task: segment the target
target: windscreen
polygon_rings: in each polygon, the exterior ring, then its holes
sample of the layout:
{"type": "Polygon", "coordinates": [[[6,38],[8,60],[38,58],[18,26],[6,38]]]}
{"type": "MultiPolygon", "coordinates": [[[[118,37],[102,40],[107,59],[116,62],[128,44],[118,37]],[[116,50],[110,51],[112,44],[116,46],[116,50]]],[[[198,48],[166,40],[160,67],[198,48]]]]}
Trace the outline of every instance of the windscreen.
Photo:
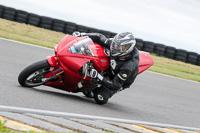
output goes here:
{"type": "Polygon", "coordinates": [[[94,44],[93,42],[90,38],[86,38],[81,40],[80,40],[74,44],[70,47],[70,50],[72,53],[81,54],[94,56],[93,51],[92,53],[91,47],[95,45],[94,44]]]}

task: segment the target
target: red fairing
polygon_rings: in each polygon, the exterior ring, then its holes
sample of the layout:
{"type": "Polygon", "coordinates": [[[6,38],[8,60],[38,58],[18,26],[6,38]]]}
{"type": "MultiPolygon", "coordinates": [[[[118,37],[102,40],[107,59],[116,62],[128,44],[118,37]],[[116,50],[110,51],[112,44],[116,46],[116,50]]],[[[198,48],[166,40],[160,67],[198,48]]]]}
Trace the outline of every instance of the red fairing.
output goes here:
{"type": "Polygon", "coordinates": [[[54,67],[58,65],[57,57],[55,56],[48,56],[47,59],[48,63],[52,66],[54,67]]]}
{"type": "Polygon", "coordinates": [[[139,67],[139,71],[138,74],[142,73],[144,71],[150,67],[154,64],[153,60],[150,54],[146,52],[142,51],[139,51],[140,57],[139,67]]]}
{"type": "Polygon", "coordinates": [[[100,45],[96,43],[93,44],[96,46],[91,49],[97,53],[94,54],[97,54],[95,55],[99,57],[97,59],[96,57],[93,61],[92,59],[92,62],[97,71],[100,72],[107,70],[109,68],[110,64],[109,54],[106,55],[106,49],[105,49],[100,45]]]}

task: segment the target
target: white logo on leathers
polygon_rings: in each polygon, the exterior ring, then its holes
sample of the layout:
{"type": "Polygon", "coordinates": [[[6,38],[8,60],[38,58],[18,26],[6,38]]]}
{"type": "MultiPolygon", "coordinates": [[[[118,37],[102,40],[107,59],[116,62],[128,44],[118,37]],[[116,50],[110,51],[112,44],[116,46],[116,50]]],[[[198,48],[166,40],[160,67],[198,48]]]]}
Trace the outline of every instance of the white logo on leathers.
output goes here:
{"type": "Polygon", "coordinates": [[[115,60],[110,60],[110,64],[112,69],[115,70],[116,66],[117,65],[115,60]]]}

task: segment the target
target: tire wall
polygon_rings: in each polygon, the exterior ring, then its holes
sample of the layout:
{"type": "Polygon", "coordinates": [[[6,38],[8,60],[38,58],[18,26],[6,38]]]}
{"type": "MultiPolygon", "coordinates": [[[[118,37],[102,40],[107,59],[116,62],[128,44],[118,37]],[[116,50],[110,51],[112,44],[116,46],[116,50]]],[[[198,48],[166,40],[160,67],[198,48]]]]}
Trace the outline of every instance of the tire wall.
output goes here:
{"type": "MultiPolygon", "coordinates": [[[[6,19],[11,21],[15,21],[21,23],[23,23],[46,29],[52,30],[58,32],[62,32],[67,34],[71,34],[75,31],[83,32],[88,33],[94,33],[94,32],[103,34],[104,35],[108,38],[113,38],[116,34],[116,33],[109,31],[99,29],[77,24],[72,22],[57,19],[44,16],[41,16],[33,13],[29,13],[25,11],[19,10],[1,5],[0,6],[0,18],[6,19]]],[[[176,49],[175,47],[167,46],[163,44],[147,41],[146,41],[142,39],[136,38],[136,47],[140,50],[145,51],[150,53],[154,53],[159,56],[163,56],[172,59],[179,61],[188,63],[200,66],[200,54],[193,52],[188,51],[181,49],[176,49]]]]}

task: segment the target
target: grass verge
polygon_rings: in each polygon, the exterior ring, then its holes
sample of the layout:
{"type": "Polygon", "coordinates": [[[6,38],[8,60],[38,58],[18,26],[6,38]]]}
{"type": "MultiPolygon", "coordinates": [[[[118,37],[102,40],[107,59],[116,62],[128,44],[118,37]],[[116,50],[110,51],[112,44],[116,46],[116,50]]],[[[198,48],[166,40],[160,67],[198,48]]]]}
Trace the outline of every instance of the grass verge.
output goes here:
{"type": "MultiPolygon", "coordinates": [[[[19,41],[33,44],[46,47],[53,48],[66,34],[58,32],[48,30],[28,25],[2,19],[0,19],[0,37],[19,41]]],[[[173,60],[163,57],[159,57],[153,54],[154,64],[154,65],[147,70],[151,71],[156,72],[173,76],[185,79],[187,79],[200,82],[200,67],[194,65],[181,62],[173,60]]]]}

